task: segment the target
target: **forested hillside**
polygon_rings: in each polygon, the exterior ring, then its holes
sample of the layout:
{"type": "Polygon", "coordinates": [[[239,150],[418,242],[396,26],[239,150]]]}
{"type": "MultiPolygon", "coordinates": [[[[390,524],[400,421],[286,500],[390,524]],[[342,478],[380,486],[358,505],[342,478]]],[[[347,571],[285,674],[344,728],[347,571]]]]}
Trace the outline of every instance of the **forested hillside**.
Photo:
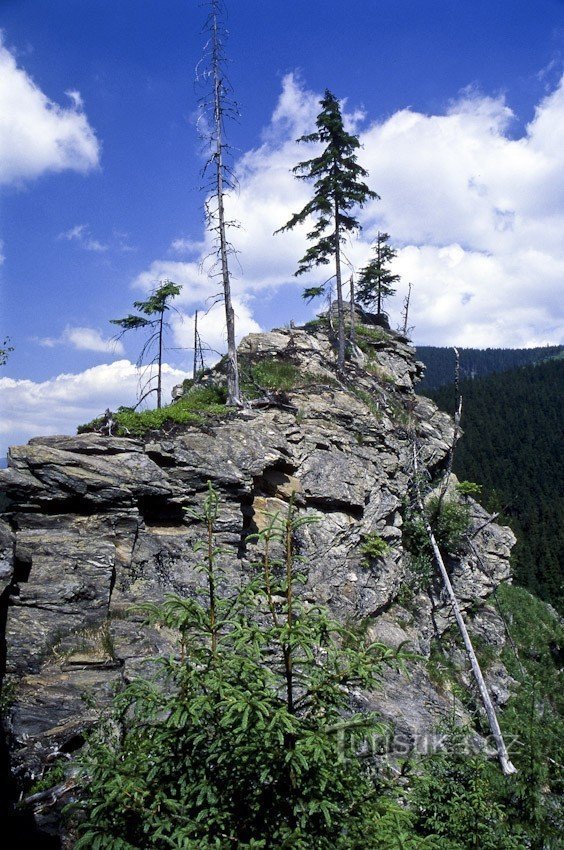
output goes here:
{"type": "MultiPolygon", "coordinates": [[[[564,517],[562,439],[564,375],[564,363],[561,358],[474,380],[461,381],[463,401],[462,425],[464,434],[456,449],[454,469],[459,478],[475,481],[483,486],[482,501],[488,507],[501,513],[501,519],[509,523],[518,536],[513,558],[516,581],[562,611],[564,602],[562,589],[564,534],[564,517]]],[[[452,385],[429,393],[445,411],[452,412],[454,407],[454,393],[452,385]]]]}
{"type": "MultiPolygon", "coordinates": [[[[503,349],[491,348],[485,349],[459,348],[461,377],[466,378],[484,377],[489,374],[502,372],[515,368],[525,366],[564,354],[564,346],[546,346],[537,348],[517,349],[503,349]]],[[[426,364],[426,375],[419,385],[419,392],[426,394],[430,391],[453,382],[454,372],[454,354],[452,348],[429,346],[419,346],[417,350],[417,357],[426,364]]]]}

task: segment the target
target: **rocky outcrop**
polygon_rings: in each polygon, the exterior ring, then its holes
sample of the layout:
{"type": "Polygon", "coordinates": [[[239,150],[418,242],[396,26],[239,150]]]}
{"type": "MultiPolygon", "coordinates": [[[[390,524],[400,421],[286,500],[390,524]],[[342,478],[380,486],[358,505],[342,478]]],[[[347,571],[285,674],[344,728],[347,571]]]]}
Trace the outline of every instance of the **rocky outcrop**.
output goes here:
{"type": "MultiPolygon", "coordinates": [[[[3,583],[6,643],[5,680],[11,693],[5,716],[14,771],[24,783],[41,774],[53,754],[74,751],[115,684],[139,674],[147,660],[169,649],[167,633],[143,626],[132,605],[161,600],[168,591],[190,594],[198,583],[196,545],[203,531],[187,510],[200,506],[210,481],[220,494],[222,505],[216,535],[231,576],[248,568],[256,554],[251,535],[262,527],[270,511],[287,510],[292,495],[298,511],[317,520],[301,527],[299,546],[307,561],[307,595],[330,606],[339,617],[363,619],[374,638],[395,645],[406,642],[423,659],[410,661],[408,674],[388,672],[382,691],[362,697],[390,721],[409,746],[417,746],[452,707],[452,695],[434,684],[425,664],[432,638],[452,626],[452,617],[439,592],[429,595],[413,589],[402,539],[404,500],[410,482],[412,442],[416,439],[421,463],[431,478],[442,472],[453,437],[452,421],[412,388],[422,370],[405,338],[369,325],[359,325],[356,348],[344,374],[337,373],[332,343],[323,325],[249,335],[238,349],[244,370],[259,362],[292,364],[296,373],[293,386],[280,392],[266,392],[251,406],[206,420],[205,425],[176,427],[173,433],[152,433],[142,440],[86,434],[76,437],[44,437],[10,450],[9,469],[0,472],[0,484],[12,502],[0,526],[0,579],[3,583]],[[388,544],[385,555],[372,559],[363,552],[363,542],[376,534],[388,544]]],[[[484,510],[470,500],[472,546],[448,566],[463,608],[482,606],[494,587],[508,578],[512,533],[492,523],[484,510]]],[[[483,613],[478,623],[486,640],[499,641],[499,625],[491,613],[483,613]]],[[[221,381],[221,370],[210,371],[204,380],[221,381]]]]}

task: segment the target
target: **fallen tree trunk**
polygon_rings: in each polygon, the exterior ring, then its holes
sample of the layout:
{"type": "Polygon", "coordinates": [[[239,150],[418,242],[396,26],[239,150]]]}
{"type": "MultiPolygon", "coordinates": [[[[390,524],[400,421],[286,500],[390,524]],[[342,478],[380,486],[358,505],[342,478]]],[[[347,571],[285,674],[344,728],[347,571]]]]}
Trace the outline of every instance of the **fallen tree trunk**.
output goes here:
{"type": "Polygon", "coordinates": [[[460,610],[456,597],[434,534],[425,512],[424,506],[419,484],[417,454],[416,447],[414,442],[413,452],[414,475],[417,503],[433,552],[443,583],[451,604],[458,627],[463,639],[465,647],[480,694],[491,732],[495,742],[499,761],[504,775],[510,775],[516,772],[516,768],[510,761],[495,710],[488,691],[469,635],[460,610]]]}

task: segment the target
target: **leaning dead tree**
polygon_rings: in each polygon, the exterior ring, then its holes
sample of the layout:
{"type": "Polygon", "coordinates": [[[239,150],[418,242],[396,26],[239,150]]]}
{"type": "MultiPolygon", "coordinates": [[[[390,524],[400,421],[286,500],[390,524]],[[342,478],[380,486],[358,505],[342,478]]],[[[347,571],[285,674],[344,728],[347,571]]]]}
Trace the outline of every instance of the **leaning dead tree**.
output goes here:
{"type": "Polygon", "coordinates": [[[204,28],[208,37],[204,48],[203,57],[196,70],[196,82],[202,82],[206,90],[199,102],[199,130],[205,141],[208,157],[202,172],[207,199],[205,203],[206,224],[215,241],[214,253],[216,273],[223,283],[221,295],[225,308],[227,336],[227,404],[234,405],[241,404],[235,332],[235,316],[232,302],[229,257],[235,252],[227,237],[228,228],[235,223],[226,219],[225,200],[227,193],[234,188],[234,176],[228,162],[230,158],[230,148],[225,139],[225,119],[238,117],[238,110],[225,69],[226,62],[224,48],[227,32],[224,22],[225,8],[222,0],[209,0],[209,12],[204,28]]]}
{"type": "Polygon", "coordinates": [[[407,294],[404,299],[402,308],[401,315],[403,321],[401,326],[399,329],[405,338],[407,337],[410,331],[413,330],[413,326],[408,326],[409,316],[409,311],[411,296],[412,288],[412,284],[410,281],[408,284],[408,290],[407,294]]]}
{"type": "Polygon", "coordinates": [[[488,721],[491,732],[495,742],[499,761],[504,775],[509,775],[515,773],[516,769],[510,760],[492,701],[490,696],[465,623],[441,553],[426,511],[421,490],[418,462],[417,448],[414,440],[413,445],[413,466],[416,504],[431,546],[435,562],[437,566],[460,632],[488,721]]]}

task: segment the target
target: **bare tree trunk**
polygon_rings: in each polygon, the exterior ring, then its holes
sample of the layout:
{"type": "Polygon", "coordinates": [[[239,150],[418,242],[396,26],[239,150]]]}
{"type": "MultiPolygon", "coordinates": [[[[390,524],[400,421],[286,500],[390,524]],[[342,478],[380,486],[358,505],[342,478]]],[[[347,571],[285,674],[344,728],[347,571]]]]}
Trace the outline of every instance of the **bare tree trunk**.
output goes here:
{"type": "Polygon", "coordinates": [[[453,347],[455,358],[455,371],[454,378],[455,400],[454,427],[452,442],[448,455],[447,464],[439,497],[437,512],[439,512],[441,508],[443,500],[447,492],[452,472],[456,445],[460,436],[460,425],[463,399],[460,393],[460,356],[457,348],[453,347]]]}
{"type": "Polygon", "coordinates": [[[381,235],[378,231],[377,240],[377,260],[379,272],[378,277],[377,302],[377,312],[378,316],[381,312],[382,302],[382,282],[381,277],[382,273],[381,260],[381,235]]]}
{"type": "Polygon", "coordinates": [[[158,341],[158,361],[157,390],[157,409],[160,409],[162,405],[162,367],[163,343],[164,309],[161,313],[159,322],[158,341]]]}
{"type": "Polygon", "coordinates": [[[408,293],[404,301],[403,316],[403,324],[402,331],[403,335],[407,337],[408,329],[408,320],[411,294],[412,285],[411,281],[408,285],[408,293]]]}
{"type": "Polygon", "coordinates": [[[195,383],[197,372],[197,366],[198,344],[198,312],[196,309],[194,320],[194,345],[193,368],[193,380],[195,383]]]}
{"type": "Polygon", "coordinates": [[[337,304],[338,326],[338,350],[337,365],[339,370],[344,369],[345,355],[345,324],[344,307],[342,291],[342,284],[340,254],[339,208],[336,199],[334,206],[335,228],[335,254],[336,276],[337,304]]]}
{"type": "Polygon", "coordinates": [[[354,278],[351,274],[350,283],[350,341],[352,345],[354,345],[356,336],[355,327],[355,301],[354,282],[354,278]]]}
{"type": "Polygon", "coordinates": [[[417,452],[414,442],[413,447],[413,457],[414,475],[418,505],[442,580],[450,601],[458,627],[463,639],[466,650],[488,720],[489,726],[496,745],[498,756],[504,776],[515,773],[516,769],[510,761],[494,707],[488,691],[465,624],[441,554],[431,527],[426,516],[418,482],[418,471],[417,452]]]}
{"type": "Polygon", "coordinates": [[[225,189],[224,185],[223,136],[223,110],[221,60],[219,36],[218,7],[216,2],[212,2],[212,68],[214,95],[215,150],[214,157],[216,180],[216,189],[219,248],[227,331],[228,362],[227,375],[227,405],[241,405],[235,333],[235,319],[231,296],[224,202],[225,189]]]}

